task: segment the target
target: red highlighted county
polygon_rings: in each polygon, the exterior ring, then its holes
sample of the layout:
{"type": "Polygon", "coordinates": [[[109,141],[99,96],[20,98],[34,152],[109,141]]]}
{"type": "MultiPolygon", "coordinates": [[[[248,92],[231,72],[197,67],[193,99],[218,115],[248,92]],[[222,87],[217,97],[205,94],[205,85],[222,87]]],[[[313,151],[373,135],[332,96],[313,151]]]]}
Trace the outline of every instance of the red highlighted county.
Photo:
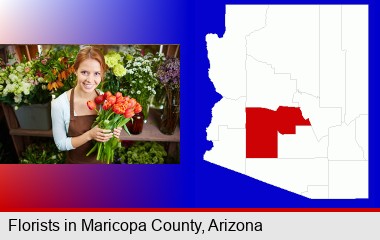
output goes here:
{"type": "Polygon", "coordinates": [[[264,108],[246,108],[246,158],[278,158],[278,138],[277,133],[286,134],[296,134],[296,126],[311,126],[309,119],[304,120],[300,107],[289,107],[281,106],[275,111],[264,108]]]}

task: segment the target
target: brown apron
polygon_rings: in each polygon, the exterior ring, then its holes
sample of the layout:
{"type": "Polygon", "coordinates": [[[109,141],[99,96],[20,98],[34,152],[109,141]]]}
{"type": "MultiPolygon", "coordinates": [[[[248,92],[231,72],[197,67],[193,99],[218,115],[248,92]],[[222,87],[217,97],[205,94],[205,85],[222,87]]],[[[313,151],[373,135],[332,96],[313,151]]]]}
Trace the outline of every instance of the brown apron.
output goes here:
{"type": "MultiPolygon", "coordinates": [[[[74,116],[74,88],[71,93],[70,100],[70,120],[68,132],[68,137],[75,137],[79,136],[83,134],[87,131],[91,129],[91,127],[97,116],[97,115],[74,116]]],[[[94,145],[92,141],[89,141],[77,148],[69,151],[67,153],[66,163],[79,164],[92,164],[103,163],[96,160],[96,155],[97,151],[93,152],[91,155],[87,156],[86,155],[91,149],[94,145]]],[[[96,91],[97,95],[100,94],[96,91]]]]}

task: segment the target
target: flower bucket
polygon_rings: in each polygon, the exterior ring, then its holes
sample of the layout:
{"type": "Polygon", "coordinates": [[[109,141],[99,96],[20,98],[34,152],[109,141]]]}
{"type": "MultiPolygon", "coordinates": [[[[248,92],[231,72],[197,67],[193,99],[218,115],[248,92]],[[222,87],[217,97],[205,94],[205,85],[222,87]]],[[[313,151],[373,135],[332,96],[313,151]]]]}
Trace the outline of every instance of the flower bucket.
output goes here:
{"type": "Polygon", "coordinates": [[[51,107],[50,103],[45,103],[47,104],[35,104],[27,106],[22,106],[18,108],[15,112],[20,128],[24,129],[37,130],[47,130],[51,129],[52,124],[51,121],[51,115],[50,111],[51,107]]]}

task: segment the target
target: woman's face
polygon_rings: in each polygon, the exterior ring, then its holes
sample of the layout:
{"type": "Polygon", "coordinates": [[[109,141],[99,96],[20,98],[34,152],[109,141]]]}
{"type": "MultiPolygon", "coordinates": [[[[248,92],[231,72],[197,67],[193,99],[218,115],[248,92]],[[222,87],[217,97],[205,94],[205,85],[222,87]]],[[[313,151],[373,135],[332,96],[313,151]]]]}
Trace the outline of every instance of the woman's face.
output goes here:
{"type": "Polygon", "coordinates": [[[89,93],[94,91],[97,87],[101,81],[101,67],[99,62],[93,59],[85,59],[79,66],[77,72],[76,70],[77,80],[77,86],[83,91],[89,93]]]}

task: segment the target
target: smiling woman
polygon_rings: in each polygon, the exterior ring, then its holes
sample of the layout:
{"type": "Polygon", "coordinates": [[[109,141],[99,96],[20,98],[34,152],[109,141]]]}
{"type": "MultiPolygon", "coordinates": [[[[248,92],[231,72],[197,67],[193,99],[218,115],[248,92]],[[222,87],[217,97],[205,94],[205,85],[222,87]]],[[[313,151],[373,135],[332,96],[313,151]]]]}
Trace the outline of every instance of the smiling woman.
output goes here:
{"type": "Polygon", "coordinates": [[[101,129],[97,126],[91,128],[93,123],[96,118],[95,112],[91,111],[85,104],[99,95],[99,91],[96,89],[102,80],[106,70],[106,66],[103,54],[97,48],[90,46],[86,46],[79,51],[74,64],[75,74],[77,78],[77,83],[75,87],[67,91],[52,102],[52,108],[51,112],[52,120],[52,128],[55,143],[60,150],[67,151],[66,163],[101,163],[96,160],[96,155],[94,154],[86,157],[86,153],[92,148],[92,140],[100,142],[107,142],[113,135],[118,138],[122,128],[114,129],[113,133],[109,130],[101,129]]]}
{"type": "MultiPolygon", "coordinates": [[[[90,157],[85,157],[89,151],[85,151],[79,155],[77,150],[87,145],[94,147],[111,142],[117,142],[120,148],[119,140],[113,138],[111,132],[117,137],[120,135],[114,120],[108,125],[103,125],[93,119],[100,119],[100,113],[104,111],[102,104],[98,103],[95,98],[100,98],[109,91],[116,97],[121,94],[124,98],[128,97],[128,104],[132,98],[139,104],[144,113],[145,119],[141,115],[137,116],[140,121],[131,121],[127,123],[134,126],[132,132],[129,125],[121,135],[121,139],[132,141],[158,141],[164,143],[168,156],[160,160],[179,163],[178,145],[179,139],[179,127],[177,127],[174,135],[170,136],[163,135],[159,130],[161,121],[162,109],[151,105],[152,98],[163,88],[162,83],[157,77],[157,69],[167,56],[171,45],[94,45],[90,46],[76,45],[40,45],[38,55],[24,63],[15,62],[12,66],[0,66],[0,103],[12,103],[6,107],[7,119],[6,123],[11,126],[9,131],[19,158],[27,147],[22,141],[30,136],[47,137],[54,135],[55,143],[59,150],[65,151],[73,158],[78,156],[78,161],[71,161],[69,157],[67,162],[78,163],[93,163],[104,162],[104,157],[100,154],[97,161],[90,161],[90,157]],[[46,119],[33,121],[31,117],[23,115],[18,119],[13,115],[19,115],[24,105],[34,104],[48,103],[46,119]],[[85,124],[84,129],[77,124],[84,119],[94,124],[85,124]],[[25,127],[24,122],[31,123],[39,123],[37,127],[25,127]],[[87,106],[88,101],[95,101],[95,105],[87,106]],[[6,84],[13,78],[15,84],[6,84]],[[128,130],[133,134],[139,134],[131,136],[127,134],[128,130]],[[140,131],[136,131],[136,126],[140,126],[140,131]],[[80,130],[72,132],[77,126],[80,130]]],[[[112,119],[124,109],[115,106],[114,114],[106,120],[112,119]]],[[[44,116],[33,106],[32,110],[28,111],[39,117],[44,116]]],[[[123,113],[124,118],[130,118],[132,114],[131,106],[128,105],[128,114],[123,113]]],[[[117,158],[107,158],[109,163],[119,163],[117,158]]],[[[135,109],[140,109],[135,107],[132,113],[141,114],[135,109]]],[[[4,64],[11,64],[6,59],[4,64]]],[[[104,152],[103,148],[97,152],[104,152]]],[[[19,59],[25,59],[17,55],[19,59]]]]}

